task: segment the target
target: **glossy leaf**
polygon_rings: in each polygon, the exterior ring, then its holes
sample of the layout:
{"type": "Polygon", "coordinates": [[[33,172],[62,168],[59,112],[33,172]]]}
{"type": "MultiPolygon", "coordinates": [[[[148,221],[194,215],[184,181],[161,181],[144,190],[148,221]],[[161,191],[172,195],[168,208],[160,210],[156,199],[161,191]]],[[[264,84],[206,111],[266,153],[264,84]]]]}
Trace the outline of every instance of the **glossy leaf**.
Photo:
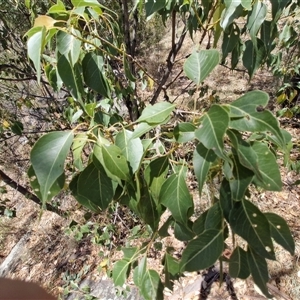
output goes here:
{"type": "Polygon", "coordinates": [[[66,57],[72,66],[78,61],[81,49],[81,42],[80,40],[81,36],[80,32],[72,27],[70,30],[70,34],[63,31],[59,31],[57,34],[57,38],[56,41],[57,45],[57,49],[60,53],[66,57]]]}
{"type": "Polygon", "coordinates": [[[235,202],[230,214],[229,221],[233,231],[239,235],[247,241],[251,248],[261,256],[270,259],[275,259],[273,244],[271,239],[271,235],[269,223],[267,219],[261,211],[253,204],[247,200],[242,200],[244,201],[235,202]]]}
{"type": "Polygon", "coordinates": [[[195,135],[198,140],[208,149],[212,150],[221,158],[227,159],[223,152],[224,145],[223,140],[226,131],[229,124],[229,116],[227,111],[224,107],[217,105],[213,105],[210,109],[204,116],[202,119],[202,122],[198,129],[195,131],[195,135]]]}
{"type": "Polygon", "coordinates": [[[283,148],[285,144],[279,127],[278,120],[273,116],[271,112],[267,110],[262,110],[258,108],[263,108],[267,105],[269,98],[268,94],[264,92],[260,91],[252,91],[245,94],[245,95],[234,101],[229,105],[230,109],[230,114],[231,118],[230,123],[230,127],[235,129],[239,131],[262,132],[268,131],[274,134],[279,140],[283,148]]]}
{"type": "Polygon", "coordinates": [[[154,270],[146,270],[141,283],[141,290],[140,288],[141,293],[145,300],[151,300],[155,299],[158,300],[163,300],[163,287],[159,274],[154,270]]]}
{"type": "Polygon", "coordinates": [[[183,68],[185,73],[187,77],[193,81],[196,85],[200,85],[201,83],[211,72],[218,64],[219,62],[219,51],[215,50],[216,49],[212,49],[210,50],[200,50],[199,52],[195,51],[191,54],[185,62],[183,68]]]}
{"type": "Polygon", "coordinates": [[[231,277],[245,279],[249,277],[250,273],[248,262],[247,252],[242,249],[243,248],[237,247],[236,247],[230,257],[229,264],[229,273],[231,277]]]}
{"type": "Polygon", "coordinates": [[[71,0],[72,3],[74,7],[86,6],[97,7],[101,7],[100,3],[96,0],[71,0]]]}
{"type": "Polygon", "coordinates": [[[199,194],[200,196],[202,191],[203,186],[206,181],[206,179],[211,163],[212,163],[216,160],[217,156],[213,150],[209,150],[202,145],[204,144],[198,144],[194,152],[193,156],[193,160],[194,172],[198,182],[198,186],[199,194]]]}
{"type": "Polygon", "coordinates": [[[254,44],[254,47],[256,47],[256,37],[259,30],[261,26],[265,19],[267,12],[267,5],[260,1],[256,1],[258,2],[255,2],[252,8],[252,10],[248,18],[247,25],[246,25],[249,31],[252,40],[254,44]]]}
{"type": "Polygon", "coordinates": [[[58,21],[49,16],[44,15],[40,15],[35,19],[33,27],[41,27],[45,26],[46,30],[48,30],[54,27],[54,24],[58,21]]]}
{"type": "Polygon", "coordinates": [[[194,132],[196,128],[194,124],[186,122],[184,122],[176,125],[174,129],[174,135],[178,143],[185,143],[194,139],[194,132]]]}
{"type": "Polygon", "coordinates": [[[98,165],[97,167],[91,162],[83,171],[80,175],[78,179],[77,188],[77,195],[82,198],[84,198],[88,200],[103,210],[106,209],[113,199],[114,194],[114,190],[113,185],[111,179],[107,176],[103,167],[100,170],[98,165]]]}
{"type": "Polygon", "coordinates": [[[170,113],[174,110],[175,107],[176,106],[168,102],[160,102],[153,105],[149,105],[143,110],[141,115],[137,121],[138,122],[146,122],[151,125],[158,124],[162,123],[164,121],[169,117],[170,113]]]}
{"type": "Polygon", "coordinates": [[[40,187],[41,200],[45,203],[47,201],[49,193],[51,193],[51,188],[53,185],[64,172],[64,163],[69,152],[71,145],[73,141],[73,131],[68,131],[60,132],[58,131],[56,132],[49,133],[41,137],[36,143],[32,149],[30,155],[30,159],[36,176],[40,187]]]}
{"type": "Polygon", "coordinates": [[[114,145],[106,146],[104,145],[100,148],[102,148],[103,161],[104,165],[109,171],[112,174],[118,177],[123,180],[127,180],[126,181],[130,180],[130,173],[128,163],[126,159],[122,153],[122,150],[118,147],[114,145]]]}
{"type": "Polygon", "coordinates": [[[115,141],[116,146],[117,146],[121,149],[122,153],[130,165],[133,173],[137,171],[140,166],[141,160],[144,154],[143,147],[141,140],[138,138],[132,138],[133,134],[132,132],[124,129],[122,129],[117,135],[115,141]]]}
{"type": "Polygon", "coordinates": [[[223,234],[222,230],[209,229],[205,231],[195,239],[189,242],[187,246],[183,252],[182,257],[180,264],[180,268],[181,272],[186,271],[192,272],[195,271],[202,270],[209,267],[214,264],[219,257],[222,253],[224,245],[223,234]]]}
{"type": "Polygon", "coordinates": [[[189,192],[189,190],[186,184],[185,177],[182,168],[179,174],[173,174],[166,180],[161,189],[160,196],[160,203],[167,207],[171,212],[175,220],[180,223],[185,224],[187,223],[187,221],[193,210],[193,203],[192,198],[189,192]]]}
{"type": "Polygon", "coordinates": [[[122,260],[117,261],[114,265],[112,273],[112,277],[115,285],[118,286],[123,286],[128,276],[128,271],[131,264],[131,262],[126,259],[122,259],[122,260]]]}
{"type": "Polygon", "coordinates": [[[242,11],[241,0],[225,0],[224,2],[226,7],[222,14],[221,18],[220,25],[223,29],[224,30],[232,23],[235,18],[240,16],[240,12],[242,11]]]}
{"type": "Polygon", "coordinates": [[[104,62],[102,56],[94,52],[88,52],[85,56],[82,62],[83,75],[86,85],[101,95],[110,98],[110,93],[109,86],[105,77],[104,70],[103,65],[104,67],[104,62]]]}
{"type": "Polygon", "coordinates": [[[40,83],[41,73],[41,55],[44,49],[44,42],[46,34],[46,29],[47,28],[43,27],[41,28],[37,28],[38,31],[31,36],[29,38],[27,42],[27,52],[29,57],[32,61],[36,70],[38,83],[40,83]]]}
{"type": "Polygon", "coordinates": [[[279,167],[277,163],[274,155],[271,151],[266,144],[260,142],[256,142],[251,146],[256,153],[258,158],[258,162],[259,168],[262,178],[262,180],[254,176],[254,182],[258,185],[262,187],[267,190],[278,191],[282,190],[282,184],[280,172],[279,167]]]}
{"type": "Polygon", "coordinates": [[[266,285],[269,280],[269,277],[267,263],[265,259],[259,255],[249,247],[247,251],[247,255],[249,268],[254,282],[260,289],[267,298],[273,298],[273,296],[269,294],[268,289],[266,285]]]}
{"type": "Polygon", "coordinates": [[[275,241],[284,248],[288,251],[289,251],[291,255],[294,255],[295,249],[295,243],[290,231],[290,230],[285,220],[281,217],[273,213],[265,213],[265,215],[269,222],[271,229],[271,234],[275,241]]]}
{"type": "Polygon", "coordinates": [[[70,63],[68,59],[65,55],[61,55],[58,57],[57,66],[57,70],[60,77],[63,82],[67,88],[70,92],[73,98],[80,103],[82,103],[83,84],[81,78],[79,66],[76,63],[73,67],[70,63]]]}

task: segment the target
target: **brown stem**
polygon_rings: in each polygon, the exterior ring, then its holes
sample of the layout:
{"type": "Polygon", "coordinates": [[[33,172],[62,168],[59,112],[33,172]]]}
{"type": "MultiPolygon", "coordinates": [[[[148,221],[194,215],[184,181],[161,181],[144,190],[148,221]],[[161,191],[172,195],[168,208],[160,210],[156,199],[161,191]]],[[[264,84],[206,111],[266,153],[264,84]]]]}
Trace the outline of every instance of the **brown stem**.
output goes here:
{"type": "MultiPolygon", "coordinates": [[[[31,200],[37,204],[41,206],[42,206],[42,201],[35,195],[26,189],[26,188],[19,184],[7,175],[1,170],[0,171],[0,179],[11,187],[19,192],[23,195],[28,199],[31,200]]],[[[47,203],[45,204],[47,210],[55,213],[61,216],[63,216],[64,213],[59,209],[54,207],[51,205],[47,203]]]]}

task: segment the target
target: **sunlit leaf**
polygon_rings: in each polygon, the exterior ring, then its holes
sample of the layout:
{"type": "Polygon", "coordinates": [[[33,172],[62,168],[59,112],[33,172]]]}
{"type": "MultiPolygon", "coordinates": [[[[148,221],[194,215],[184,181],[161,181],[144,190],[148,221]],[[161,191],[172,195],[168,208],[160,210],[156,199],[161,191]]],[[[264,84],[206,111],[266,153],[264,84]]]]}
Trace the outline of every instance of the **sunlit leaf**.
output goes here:
{"type": "Polygon", "coordinates": [[[229,105],[230,109],[230,114],[231,118],[230,123],[230,127],[235,129],[239,131],[262,132],[268,131],[274,134],[280,141],[283,149],[285,145],[279,126],[278,121],[269,110],[261,110],[268,104],[269,97],[267,93],[260,91],[252,91],[245,94],[245,95],[234,101],[229,105]]]}
{"type": "Polygon", "coordinates": [[[123,286],[128,276],[128,270],[131,264],[131,262],[126,259],[124,259],[117,261],[114,265],[112,275],[113,280],[115,285],[118,286],[123,286]]]}
{"type": "Polygon", "coordinates": [[[141,160],[144,154],[143,147],[141,140],[138,138],[132,138],[133,134],[132,132],[124,129],[122,129],[117,135],[115,141],[116,146],[118,146],[121,150],[126,159],[129,163],[132,169],[132,172],[135,173],[138,169],[140,166],[141,160]]]}
{"type": "Polygon", "coordinates": [[[219,51],[214,49],[210,49],[212,50],[202,50],[198,52],[196,51],[191,54],[185,62],[183,68],[186,75],[186,76],[198,85],[203,81],[218,64],[219,62],[219,51]]]}
{"type": "Polygon", "coordinates": [[[140,288],[141,293],[145,300],[152,300],[154,299],[159,300],[163,300],[163,287],[159,274],[154,270],[146,270],[143,277],[141,284],[141,290],[140,288]]]}
{"type": "Polygon", "coordinates": [[[258,185],[262,187],[267,190],[278,191],[282,190],[282,184],[280,172],[279,167],[277,163],[274,155],[271,151],[266,144],[260,142],[256,142],[252,144],[252,149],[256,152],[258,159],[258,164],[259,168],[262,178],[262,180],[254,176],[254,182],[258,185]]]}
{"type": "Polygon", "coordinates": [[[88,139],[88,137],[86,134],[82,133],[77,135],[76,134],[72,147],[74,162],[73,162],[76,168],[80,171],[82,171],[84,168],[82,161],[82,151],[88,139]]]}
{"type": "Polygon", "coordinates": [[[209,150],[202,145],[204,144],[198,144],[194,152],[193,159],[194,172],[196,176],[198,183],[199,196],[201,194],[203,186],[206,181],[206,178],[211,164],[215,161],[217,157],[214,151],[213,150],[209,150]]]}
{"type": "Polygon", "coordinates": [[[33,27],[39,27],[46,26],[44,27],[48,30],[54,27],[54,24],[58,21],[48,16],[44,15],[40,15],[35,19],[33,27]]]}
{"type": "Polygon", "coordinates": [[[194,132],[196,128],[194,124],[186,122],[184,122],[176,125],[174,129],[174,135],[178,143],[185,143],[194,139],[195,135],[194,136],[194,132]]]}
{"type": "Polygon", "coordinates": [[[251,248],[261,256],[270,259],[275,259],[274,249],[273,244],[271,238],[271,233],[269,223],[267,219],[263,213],[253,204],[247,200],[242,200],[244,201],[235,202],[230,214],[229,220],[233,231],[239,235],[247,241],[251,248]]]}
{"type": "Polygon", "coordinates": [[[48,133],[40,138],[36,143],[32,149],[30,155],[30,159],[36,176],[40,186],[41,199],[44,203],[47,201],[51,188],[56,181],[64,172],[64,164],[72,143],[73,141],[73,131],[66,131],[62,132],[58,131],[56,132],[48,133]]]}
{"type": "Polygon", "coordinates": [[[149,105],[143,110],[141,115],[137,121],[138,122],[146,122],[151,125],[158,124],[162,123],[164,121],[169,117],[170,113],[174,110],[175,107],[176,106],[168,102],[160,102],[153,105],[149,105]]]}
{"type": "Polygon", "coordinates": [[[195,131],[195,135],[198,140],[208,149],[212,150],[221,158],[227,159],[223,152],[224,145],[223,140],[226,131],[229,124],[229,116],[226,108],[218,105],[213,105],[207,113],[206,113],[202,119],[202,122],[198,129],[195,131]]]}
{"type": "Polygon", "coordinates": [[[142,284],[143,280],[143,277],[146,271],[147,259],[146,255],[145,257],[144,255],[138,264],[137,268],[136,266],[133,272],[133,276],[134,284],[138,287],[140,288],[142,284]]]}
{"type": "Polygon", "coordinates": [[[165,182],[161,188],[160,197],[160,203],[167,207],[171,212],[175,220],[180,223],[185,224],[187,223],[188,218],[191,214],[193,210],[193,203],[192,198],[189,192],[189,190],[186,184],[184,172],[180,170],[179,174],[174,174],[169,177],[165,182]]]}

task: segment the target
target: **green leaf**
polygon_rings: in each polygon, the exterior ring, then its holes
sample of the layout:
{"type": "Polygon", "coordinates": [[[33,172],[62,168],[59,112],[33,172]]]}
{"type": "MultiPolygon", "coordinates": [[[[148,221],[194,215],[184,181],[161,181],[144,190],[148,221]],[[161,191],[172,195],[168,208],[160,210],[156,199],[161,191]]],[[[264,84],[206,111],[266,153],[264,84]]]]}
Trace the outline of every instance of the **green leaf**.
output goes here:
{"type": "Polygon", "coordinates": [[[145,3],[146,17],[148,18],[149,16],[165,7],[166,3],[166,1],[164,0],[156,1],[158,0],[149,0],[146,2],[145,3]]]}
{"type": "Polygon", "coordinates": [[[51,194],[51,188],[53,185],[64,172],[64,164],[72,143],[73,141],[73,131],[66,131],[62,132],[58,131],[56,132],[48,133],[40,138],[33,147],[30,154],[30,159],[36,176],[40,187],[41,199],[44,204],[47,201],[49,192],[51,194]]]}
{"type": "Polygon", "coordinates": [[[232,52],[233,50],[239,42],[240,38],[240,31],[238,26],[234,23],[230,25],[230,27],[224,33],[223,37],[222,50],[222,62],[224,62],[226,57],[227,57],[228,53],[232,52]]]}
{"type": "Polygon", "coordinates": [[[131,179],[128,163],[126,159],[122,153],[122,150],[118,147],[114,145],[113,145],[108,146],[104,145],[100,148],[102,149],[103,161],[105,168],[112,174],[118,177],[123,180],[130,181],[131,179]]]}
{"type": "Polygon", "coordinates": [[[174,135],[178,143],[185,143],[194,139],[194,132],[196,128],[194,124],[186,122],[184,122],[176,125],[174,129],[174,135]]]}
{"type": "Polygon", "coordinates": [[[110,92],[108,83],[105,76],[104,69],[104,62],[103,57],[95,52],[88,52],[85,56],[82,62],[83,75],[85,83],[88,86],[95,91],[105,97],[110,98],[110,92]]]}
{"type": "Polygon", "coordinates": [[[206,219],[208,214],[208,210],[207,210],[204,212],[194,221],[193,226],[192,228],[195,234],[198,235],[202,234],[205,230],[206,229],[205,226],[206,219]]]}
{"type": "Polygon", "coordinates": [[[158,273],[154,270],[146,270],[146,271],[143,277],[140,290],[142,295],[145,299],[146,300],[152,300],[154,299],[159,300],[163,300],[163,286],[158,273]]]}
{"type": "Polygon", "coordinates": [[[239,131],[262,132],[268,131],[274,134],[281,142],[282,147],[284,148],[285,144],[279,127],[278,120],[274,117],[270,111],[266,110],[260,111],[262,110],[258,108],[263,108],[267,105],[269,98],[268,94],[264,92],[260,91],[251,91],[246,94],[238,99],[234,101],[229,105],[230,109],[230,127],[239,131]]]}
{"type": "Polygon", "coordinates": [[[144,255],[138,264],[137,268],[136,266],[133,272],[133,277],[134,283],[137,287],[141,288],[143,280],[143,277],[146,272],[147,259],[146,255],[145,257],[144,255]]]}
{"type": "Polygon", "coordinates": [[[84,168],[82,161],[82,151],[88,139],[88,136],[84,133],[79,133],[81,134],[77,134],[75,138],[72,146],[73,156],[74,161],[73,162],[75,167],[80,171],[82,171],[84,168]]]}
{"type": "Polygon", "coordinates": [[[180,268],[181,272],[186,271],[192,272],[205,269],[212,265],[219,258],[222,253],[224,245],[223,232],[222,230],[209,229],[205,231],[195,239],[189,242],[187,246],[183,252],[182,257],[180,264],[180,268]]]}
{"type": "Polygon", "coordinates": [[[117,261],[114,265],[112,273],[112,277],[115,285],[118,286],[123,286],[126,281],[128,274],[129,268],[131,264],[131,262],[126,259],[122,259],[122,260],[117,261]]]}
{"type": "Polygon", "coordinates": [[[255,37],[255,43],[251,40],[246,41],[245,44],[246,48],[243,55],[243,64],[247,70],[250,78],[251,79],[256,71],[262,64],[265,58],[266,51],[264,43],[259,39],[255,37]]]}
{"type": "Polygon", "coordinates": [[[258,1],[256,2],[255,2],[252,8],[252,10],[248,18],[247,25],[246,25],[248,29],[253,43],[254,43],[254,47],[256,47],[256,37],[259,30],[261,26],[265,19],[267,12],[267,6],[262,2],[258,1]]]}
{"type": "Polygon", "coordinates": [[[200,50],[199,52],[195,51],[191,54],[185,62],[183,68],[185,73],[188,78],[198,85],[203,81],[218,64],[219,62],[219,51],[214,49],[210,49],[212,50],[200,50]]]}
{"type": "Polygon", "coordinates": [[[147,186],[142,186],[141,196],[138,202],[137,208],[140,215],[145,222],[146,223],[152,228],[153,232],[157,230],[160,218],[162,211],[160,207],[160,205],[156,205],[155,201],[154,201],[149,192],[149,190],[147,186]]]}
{"type": "Polygon", "coordinates": [[[144,154],[143,146],[141,140],[138,138],[132,138],[133,134],[131,131],[126,130],[123,128],[117,135],[115,141],[116,146],[117,146],[121,149],[122,153],[130,165],[133,173],[134,173],[139,169],[142,158],[144,154]]]}
{"type": "Polygon", "coordinates": [[[234,203],[233,199],[231,195],[230,185],[228,180],[224,177],[221,184],[220,191],[220,205],[222,209],[224,217],[226,218],[227,222],[229,222],[229,216],[234,203]]]}
{"type": "Polygon", "coordinates": [[[227,134],[230,139],[235,150],[238,156],[239,163],[240,163],[245,167],[254,172],[254,173],[258,178],[262,180],[262,176],[259,169],[258,164],[258,158],[256,153],[252,148],[250,144],[243,140],[242,136],[241,135],[238,131],[233,130],[229,130],[228,129],[227,134]]]}
{"type": "Polygon", "coordinates": [[[221,18],[220,25],[223,29],[224,30],[232,23],[235,18],[240,17],[241,13],[243,10],[243,8],[241,4],[241,0],[225,0],[224,2],[226,7],[225,10],[223,10],[221,18]]]}
{"type": "Polygon", "coordinates": [[[44,49],[45,43],[44,41],[46,36],[46,29],[43,25],[43,27],[39,27],[37,32],[36,32],[31,36],[29,38],[27,42],[27,50],[29,58],[31,59],[37,72],[37,77],[38,83],[40,83],[41,73],[41,55],[44,49]]]}
{"type": "Polygon", "coordinates": [[[290,231],[290,230],[285,220],[279,216],[273,213],[265,213],[265,215],[269,222],[271,229],[271,234],[275,241],[288,251],[293,255],[294,255],[295,249],[295,243],[290,231]]]}
{"type": "Polygon", "coordinates": [[[185,225],[175,222],[174,227],[174,234],[175,238],[181,241],[188,241],[194,238],[195,234],[192,229],[193,225],[192,221],[188,220],[187,225],[185,225]]]}
{"type": "Polygon", "coordinates": [[[169,177],[165,182],[161,188],[160,197],[160,203],[167,207],[171,211],[172,215],[176,221],[183,224],[187,224],[188,219],[191,214],[193,210],[193,201],[188,188],[186,184],[183,168],[179,172],[179,174],[174,174],[169,177]]]}
{"type": "Polygon", "coordinates": [[[176,106],[168,102],[160,102],[153,105],[149,105],[143,110],[141,115],[137,121],[138,122],[146,122],[150,125],[160,124],[161,123],[167,119],[172,111],[173,111],[175,107],[176,106]]]}
{"type": "Polygon", "coordinates": [[[233,162],[233,173],[232,171],[233,178],[227,178],[229,181],[231,191],[231,195],[233,199],[238,201],[243,199],[246,191],[249,185],[252,181],[254,174],[252,171],[242,165],[239,160],[235,150],[233,148],[232,164],[233,162]]]}
{"type": "Polygon", "coordinates": [[[215,153],[217,155],[221,158],[227,160],[227,157],[224,155],[223,150],[224,147],[223,140],[225,133],[229,124],[229,116],[227,111],[224,107],[217,105],[213,105],[205,115],[202,119],[202,122],[198,129],[195,131],[195,135],[198,140],[208,149],[212,149],[215,153]]]}
{"type": "Polygon", "coordinates": [[[110,178],[106,174],[104,168],[100,169],[101,165],[96,167],[94,163],[90,163],[83,171],[80,175],[78,179],[77,188],[77,194],[80,198],[84,198],[102,209],[102,210],[106,209],[113,199],[114,194],[114,190],[112,182],[110,178]]]}
{"type": "MultiPolygon", "coordinates": [[[[55,196],[63,189],[65,182],[65,174],[63,173],[53,184],[51,187],[47,196],[47,200],[45,201],[49,201],[50,200],[55,196]]],[[[40,185],[38,181],[32,165],[31,165],[27,173],[30,180],[30,184],[34,192],[40,200],[42,197],[40,190],[41,190],[40,185]]]]}
{"type": "Polygon", "coordinates": [[[241,0],[241,5],[247,10],[251,10],[252,6],[252,4],[251,6],[252,0],[241,0]]]}
{"type": "Polygon", "coordinates": [[[199,194],[200,196],[202,191],[203,186],[206,181],[206,178],[210,167],[212,163],[216,160],[217,156],[213,150],[209,150],[202,145],[204,144],[198,144],[194,152],[193,159],[194,172],[198,182],[198,186],[199,194]]]}
{"type": "Polygon", "coordinates": [[[260,289],[267,298],[273,298],[273,296],[269,294],[266,284],[269,280],[269,276],[268,272],[267,263],[265,259],[259,255],[249,247],[247,253],[248,263],[250,271],[251,274],[254,282],[260,289]]]}
{"type": "Polygon", "coordinates": [[[247,200],[242,200],[244,201],[235,202],[230,214],[229,221],[233,231],[239,235],[247,241],[251,248],[261,256],[270,259],[275,259],[273,244],[271,239],[271,235],[269,223],[267,219],[261,211],[253,204],[247,200]]]}
{"type": "Polygon", "coordinates": [[[73,98],[77,101],[83,106],[82,101],[83,86],[82,82],[81,77],[79,66],[77,63],[73,66],[70,63],[68,59],[65,55],[59,55],[58,57],[57,66],[57,70],[60,77],[63,82],[67,88],[70,92],[73,98]]]}
{"type": "Polygon", "coordinates": [[[229,273],[231,277],[245,279],[249,277],[250,273],[248,262],[247,252],[242,249],[243,248],[237,247],[236,247],[230,257],[229,264],[229,273]]]}
{"type": "Polygon", "coordinates": [[[138,248],[136,247],[129,247],[125,248],[126,247],[122,248],[122,252],[124,253],[124,258],[127,259],[132,260],[132,259],[138,252],[138,248]]]}
{"type": "Polygon", "coordinates": [[[12,125],[11,128],[12,132],[18,135],[22,135],[22,133],[24,129],[24,128],[23,124],[19,121],[15,121],[12,125]]]}
{"type": "Polygon", "coordinates": [[[80,40],[81,36],[80,32],[72,27],[71,26],[70,33],[67,33],[63,31],[59,31],[57,34],[57,38],[56,40],[57,46],[57,50],[63,55],[67,58],[71,65],[72,67],[78,61],[81,49],[81,42],[80,40]]]}
{"type": "Polygon", "coordinates": [[[174,282],[174,280],[178,279],[178,275],[180,270],[178,260],[171,256],[170,254],[166,253],[163,260],[164,266],[165,283],[165,287],[166,287],[172,290],[174,282]]]}
{"type": "Polygon", "coordinates": [[[86,196],[81,196],[78,192],[78,181],[80,174],[76,174],[78,175],[75,175],[69,185],[69,188],[73,196],[74,196],[78,203],[79,203],[85,207],[95,212],[100,212],[100,210],[97,206],[90,201],[90,199],[85,197],[86,196]]]}
{"type": "Polygon", "coordinates": [[[223,214],[219,203],[215,203],[213,206],[208,209],[208,211],[207,215],[205,219],[205,230],[212,229],[222,230],[223,228],[223,214]]]}
{"type": "Polygon", "coordinates": [[[96,0],[71,0],[72,3],[74,7],[88,6],[95,7],[102,7],[102,5],[100,5],[100,3],[96,0]]]}
{"type": "Polygon", "coordinates": [[[262,176],[262,180],[254,176],[254,182],[259,186],[267,190],[278,191],[282,190],[282,184],[279,167],[277,163],[276,159],[274,155],[268,147],[267,145],[261,142],[256,142],[251,146],[256,153],[258,158],[258,164],[260,172],[262,176]]]}

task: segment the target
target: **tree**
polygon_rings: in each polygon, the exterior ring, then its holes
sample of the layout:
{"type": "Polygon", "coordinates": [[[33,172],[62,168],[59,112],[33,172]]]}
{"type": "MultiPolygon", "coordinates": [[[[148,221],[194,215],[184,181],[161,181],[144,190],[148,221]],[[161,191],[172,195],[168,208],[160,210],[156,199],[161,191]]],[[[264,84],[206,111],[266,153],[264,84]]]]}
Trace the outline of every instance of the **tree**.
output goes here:
{"type": "Polygon", "coordinates": [[[172,280],[181,276],[184,271],[194,271],[208,268],[218,259],[221,264],[229,263],[230,276],[246,279],[251,273],[254,281],[266,296],[270,296],[267,286],[268,274],[266,259],[275,260],[273,239],[293,255],[295,246],[287,224],[280,216],[272,213],[263,213],[248,199],[254,188],[276,191],[281,189],[282,184],[275,154],[283,153],[287,162],[291,137],[288,132],[280,128],[277,120],[266,108],[269,98],[263,91],[251,91],[229,104],[214,104],[201,117],[195,116],[186,122],[171,122],[176,106],[168,101],[158,102],[158,97],[163,90],[166,100],[169,88],[182,72],[195,84],[195,92],[199,93],[201,84],[209,74],[220,62],[234,69],[241,60],[251,79],[256,70],[265,63],[271,66],[276,50],[276,41],[281,14],[293,12],[299,4],[293,1],[271,1],[267,3],[260,1],[187,1],[168,0],[164,1],[137,1],[133,4],[125,0],[119,1],[119,8],[124,11],[121,21],[114,10],[95,0],[72,1],[73,8],[67,8],[60,0],[50,7],[47,14],[36,18],[33,28],[26,33],[28,54],[36,69],[38,82],[46,79],[55,91],[64,87],[70,91],[69,106],[64,110],[71,130],[51,132],[41,137],[31,150],[31,166],[28,172],[33,189],[44,205],[65,186],[65,160],[72,161],[73,173],[69,188],[78,202],[94,212],[105,210],[113,202],[128,206],[142,220],[152,228],[152,237],[147,245],[136,247],[129,245],[123,249],[124,257],[113,266],[113,278],[116,285],[123,285],[132,267],[134,280],[145,299],[161,299],[163,286],[172,287],[172,280]],[[144,12],[147,19],[158,13],[166,24],[170,19],[172,39],[163,77],[159,81],[143,67],[136,54],[137,35],[130,32],[130,22],[137,22],[144,12]],[[147,253],[157,240],[167,236],[169,227],[173,227],[176,239],[188,242],[180,260],[176,259],[167,248],[164,254],[164,284],[157,272],[147,268],[147,253]],[[193,172],[197,180],[200,197],[205,182],[212,182],[214,177],[220,178],[218,194],[211,194],[212,206],[199,216],[194,214],[194,204],[186,183],[187,172],[193,172]],[[194,38],[199,35],[202,49],[204,39],[208,41],[206,49],[196,50],[189,54],[180,73],[170,79],[176,60],[176,56],[188,33],[194,38]],[[234,239],[232,253],[228,261],[222,254],[230,231],[248,242],[245,248],[234,239]],[[154,89],[150,104],[146,105],[139,98],[139,91],[147,86],[154,89]],[[189,151],[193,151],[192,161],[179,155],[177,150],[191,144],[189,151]],[[183,30],[176,41],[176,19],[183,21],[183,30]],[[171,215],[164,224],[159,227],[160,218],[167,208],[171,215]],[[123,101],[129,112],[130,120],[120,113],[123,101]],[[218,40],[222,43],[222,56],[217,49],[218,40]],[[239,18],[245,20],[242,26],[235,21],[239,18]]]}

